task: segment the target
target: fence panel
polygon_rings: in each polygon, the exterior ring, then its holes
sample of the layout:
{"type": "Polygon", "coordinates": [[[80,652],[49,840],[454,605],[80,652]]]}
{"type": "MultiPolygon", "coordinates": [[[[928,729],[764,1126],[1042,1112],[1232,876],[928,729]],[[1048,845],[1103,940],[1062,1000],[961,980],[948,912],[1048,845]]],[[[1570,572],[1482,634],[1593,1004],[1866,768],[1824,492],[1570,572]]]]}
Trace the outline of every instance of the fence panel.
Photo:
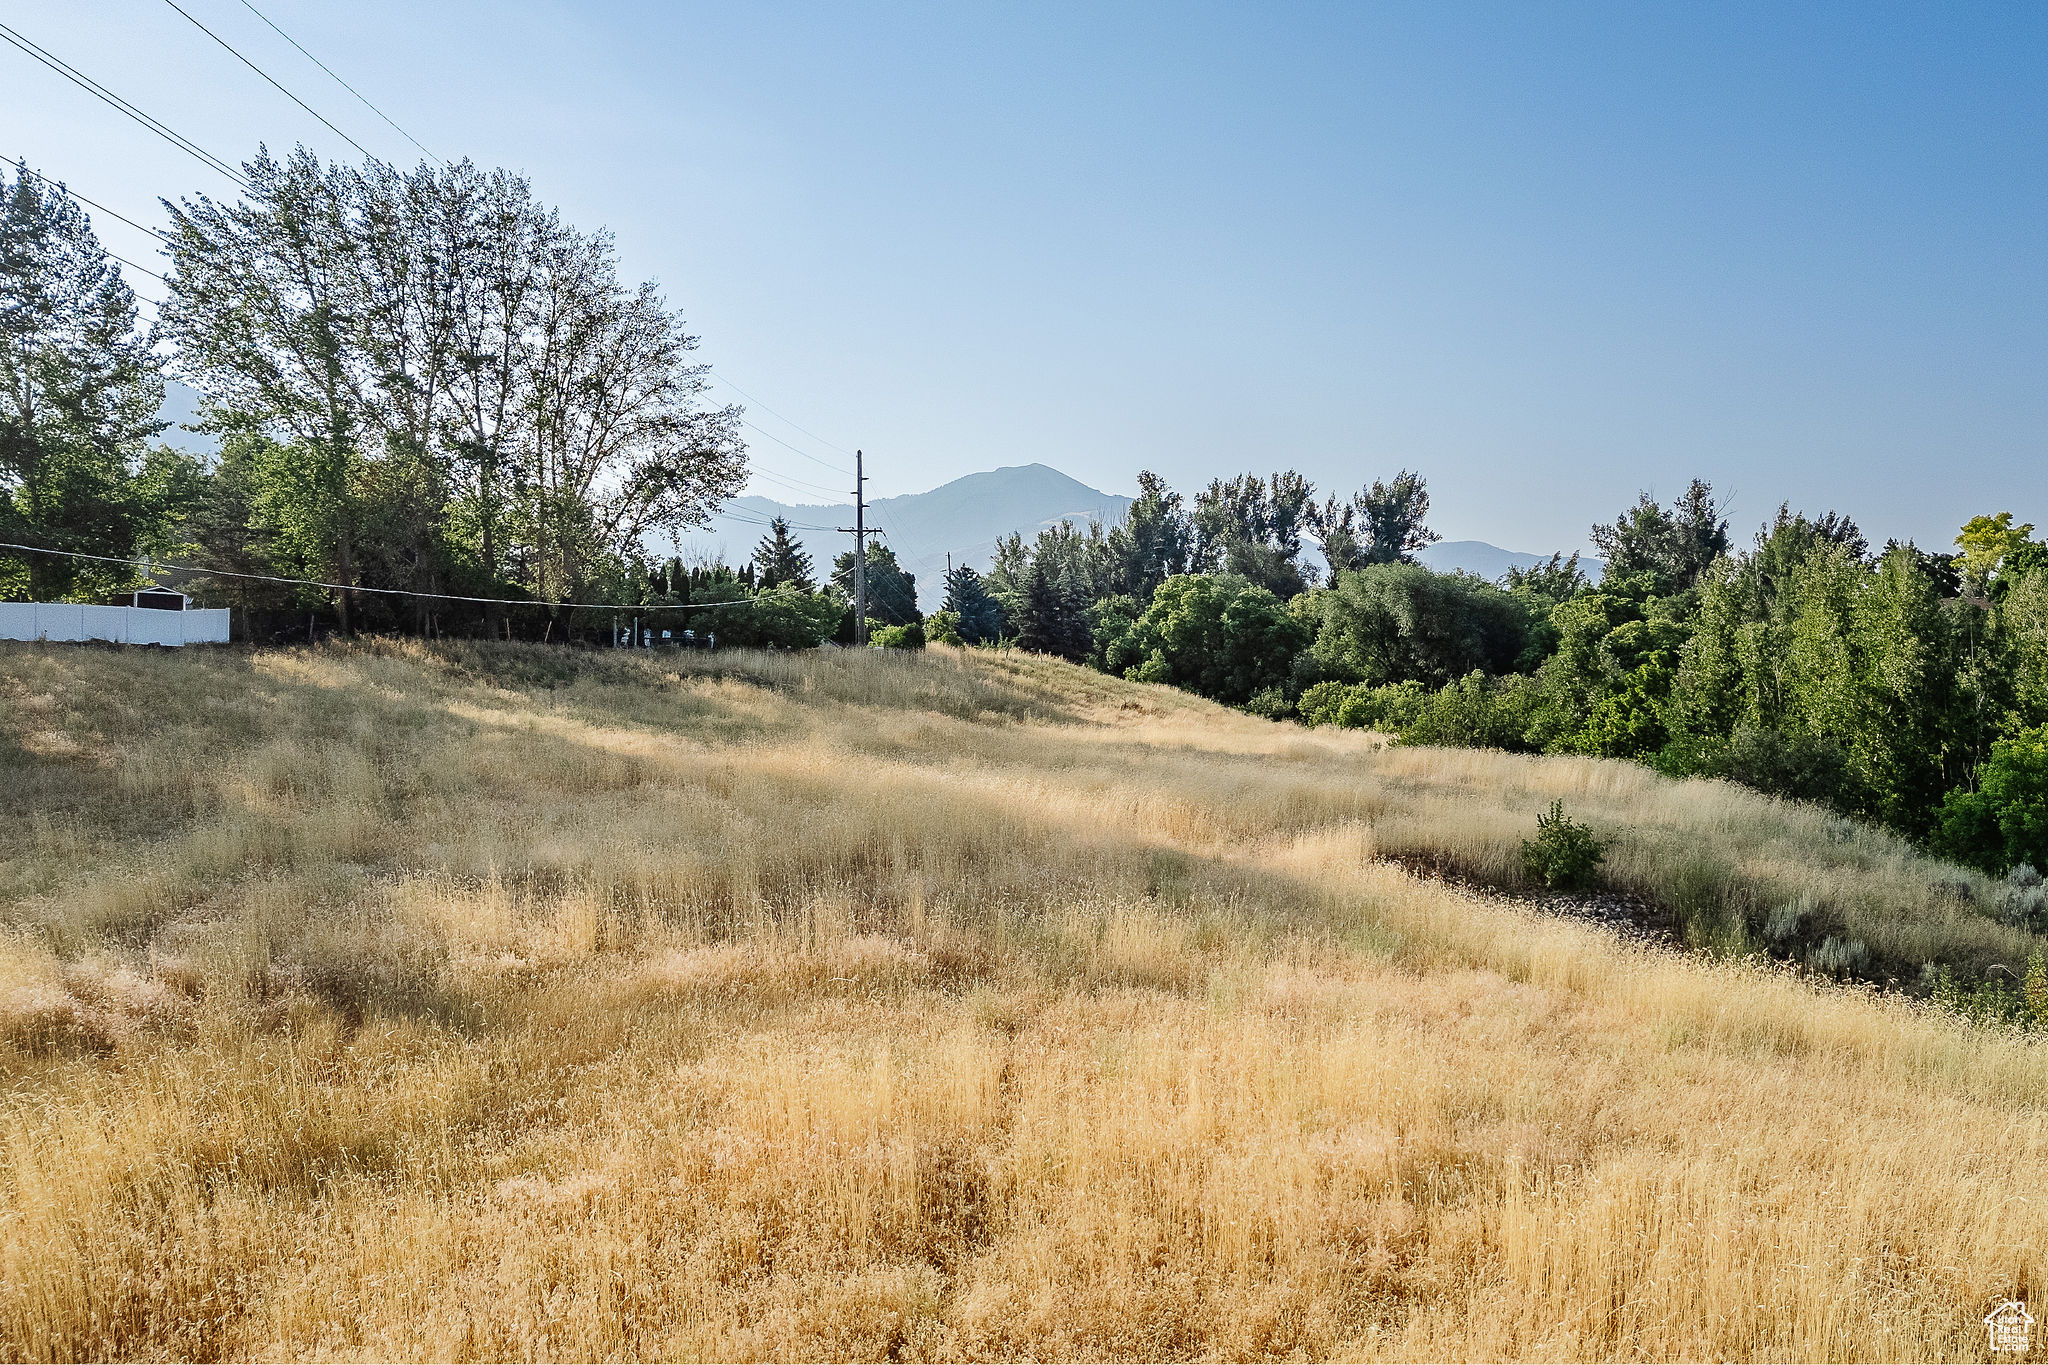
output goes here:
{"type": "Polygon", "coordinates": [[[230,612],[226,609],[175,610],[62,603],[0,603],[0,639],[29,641],[78,642],[92,640],[177,647],[189,643],[228,643],[230,612]]]}

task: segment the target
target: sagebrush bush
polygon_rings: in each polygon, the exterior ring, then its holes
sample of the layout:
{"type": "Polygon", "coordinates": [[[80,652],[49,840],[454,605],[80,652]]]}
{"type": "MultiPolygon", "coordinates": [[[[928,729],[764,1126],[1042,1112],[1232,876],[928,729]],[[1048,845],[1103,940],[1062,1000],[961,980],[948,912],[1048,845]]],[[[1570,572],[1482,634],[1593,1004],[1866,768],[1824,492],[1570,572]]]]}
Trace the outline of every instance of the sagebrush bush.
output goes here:
{"type": "Polygon", "coordinates": [[[1605,847],[1588,826],[1570,819],[1565,813],[1562,800],[1553,801],[1548,812],[1537,816],[1537,836],[1521,844],[1521,858],[1526,875],[1550,889],[1572,891],[1584,889],[1594,884],[1598,869],[1605,857],[1605,847]]]}

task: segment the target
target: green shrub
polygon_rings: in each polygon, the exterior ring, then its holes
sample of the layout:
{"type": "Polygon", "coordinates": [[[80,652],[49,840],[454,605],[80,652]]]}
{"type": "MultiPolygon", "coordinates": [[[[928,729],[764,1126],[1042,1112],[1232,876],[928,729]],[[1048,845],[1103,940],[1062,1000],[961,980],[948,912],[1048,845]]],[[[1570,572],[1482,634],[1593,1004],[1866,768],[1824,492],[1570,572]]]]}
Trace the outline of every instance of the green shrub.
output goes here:
{"type": "Polygon", "coordinates": [[[1255,694],[1245,703],[1243,710],[1251,714],[1275,721],[1287,719],[1295,713],[1295,707],[1279,687],[1268,687],[1255,694]]]}
{"type": "Polygon", "coordinates": [[[1339,709],[1351,689],[1346,683],[1339,681],[1323,681],[1310,686],[1303,690],[1296,704],[1297,714],[1302,722],[1310,727],[1337,724],[1339,709]]]}
{"type": "Polygon", "coordinates": [[[1334,723],[1349,728],[1369,728],[1396,734],[1414,723],[1428,704],[1428,694],[1420,683],[1410,682],[1377,686],[1359,684],[1348,687],[1338,704],[1334,723]]]}
{"type": "Polygon", "coordinates": [[[958,611],[942,610],[928,617],[925,623],[925,634],[928,642],[959,646],[966,643],[961,631],[961,616],[958,611]]]}
{"type": "Polygon", "coordinates": [[[1537,837],[1523,842],[1521,850],[1525,872],[1532,879],[1553,890],[1579,890],[1593,884],[1598,866],[1604,861],[1605,844],[1585,825],[1571,820],[1565,813],[1561,801],[1553,801],[1548,813],[1537,817],[1537,837]]]}
{"type": "Polygon", "coordinates": [[[921,650],[927,645],[926,635],[922,623],[913,622],[905,625],[882,627],[871,632],[871,643],[884,649],[921,650]]]}
{"type": "Polygon", "coordinates": [[[1977,791],[1951,790],[1937,813],[1936,849],[1963,863],[1997,875],[2023,862],[2048,867],[2048,726],[2041,726],[1993,743],[1990,758],[1977,770],[1977,791]]]}
{"type": "Polygon", "coordinates": [[[1492,679],[1476,672],[1427,695],[1414,718],[1398,730],[1403,744],[1523,750],[1531,747],[1525,738],[1534,690],[1529,679],[1516,676],[1492,679]]]}

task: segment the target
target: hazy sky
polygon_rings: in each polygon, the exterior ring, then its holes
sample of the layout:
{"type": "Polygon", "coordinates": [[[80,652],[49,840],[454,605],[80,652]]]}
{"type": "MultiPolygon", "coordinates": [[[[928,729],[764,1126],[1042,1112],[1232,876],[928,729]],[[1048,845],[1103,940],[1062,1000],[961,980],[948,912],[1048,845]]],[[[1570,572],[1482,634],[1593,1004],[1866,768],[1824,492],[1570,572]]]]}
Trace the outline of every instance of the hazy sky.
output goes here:
{"type": "MultiPolygon", "coordinates": [[[[1522,549],[1576,548],[1641,487],[1669,496],[1697,473],[1727,492],[1745,531],[1779,503],[1851,511],[1870,534],[1944,546],[1967,515],[2000,508],[2048,524],[2048,5],[1800,5],[896,6],[254,1],[435,153],[521,169],[578,224],[613,228],[628,272],[660,280],[719,372],[830,443],[867,449],[877,495],[920,490],[973,470],[1040,460],[1115,492],[1149,466],[1190,491],[1217,474],[1295,466],[1328,489],[1415,467],[1430,479],[1439,531],[1522,549]]],[[[158,0],[0,0],[0,18],[215,153],[239,161],[262,142],[351,151],[158,0]]],[[[154,196],[226,188],[205,169],[14,51],[0,46],[0,149],[132,216],[155,221],[154,196]]],[[[413,149],[233,0],[179,1],[355,139],[395,160],[413,149]]],[[[838,486],[841,476],[758,437],[756,464],[777,475],[838,486]]],[[[148,263],[148,239],[95,215],[110,248],[148,263]]],[[[831,463],[841,456],[756,409],[752,420],[831,463]]]]}

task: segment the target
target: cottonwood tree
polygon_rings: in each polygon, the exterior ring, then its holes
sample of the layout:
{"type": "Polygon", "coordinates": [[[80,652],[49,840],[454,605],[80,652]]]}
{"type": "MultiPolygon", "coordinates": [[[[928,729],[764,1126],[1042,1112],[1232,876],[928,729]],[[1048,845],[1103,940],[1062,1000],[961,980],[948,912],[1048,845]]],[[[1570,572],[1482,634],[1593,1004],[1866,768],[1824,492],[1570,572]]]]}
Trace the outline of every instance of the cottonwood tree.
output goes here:
{"type": "MultiPolygon", "coordinates": [[[[905,625],[923,619],[916,602],[915,576],[901,568],[892,549],[885,545],[871,544],[867,548],[865,580],[866,611],[871,625],[905,625]]],[[[850,604],[854,591],[854,555],[846,550],[835,557],[831,582],[850,604]]]]}
{"type": "Polygon", "coordinates": [[[1309,587],[1309,576],[1298,563],[1302,535],[1314,519],[1313,485],[1296,471],[1277,471],[1269,480],[1251,473],[1214,481],[1197,497],[1192,519],[1194,535],[1189,563],[1196,572],[1224,572],[1248,579],[1286,600],[1309,587]]]}
{"type": "MultiPolygon", "coordinates": [[[[150,483],[145,477],[146,443],[167,425],[157,417],[164,396],[160,368],[145,338],[137,333],[136,298],[98,242],[84,213],[71,196],[23,171],[10,183],[0,176],[0,529],[6,539],[55,549],[124,556],[132,554],[150,513],[150,483]]],[[[41,601],[79,591],[105,590],[126,572],[87,568],[57,557],[0,553],[0,587],[41,601]]]]}
{"type": "Polygon", "coordinates": [[[1441,539],[1426,523],[1430,502],[1425,480],[1415,472],[1402,470],[1390,481],[1377,480],[1341,503],[1334,495],[1313,511],[1313,527],[1321,543],[1331,577],[1373,564],[1413,563],[1414,552],[1441,539]]]}
{"type": "Polygon", "coordinates": [[[1149,470],[1138,475],[1139,496],[1130,504],[1121,523],[1107,533],[1114,591],[1147,603],[1156,587],[1168,577],[1187,572],[1193,532],[1181,495],[1171,489],[1161,477],[1149,470]]]}
{"type": "Polygon", "coordinates": [[[460,567],[494,591],[502,581],[556,600],[623,584],[649,536],[700,524],[744,479],[737,409],[710,407],[694,339],[651,284],[623,285],[609,236],[575,231],[536,199],[524,178],[460,163],[446,168],[325,165],[302,149],[280,162],[263,152],[244,169],[251,192],[234,205],[200,198],[169,206],[172,216],[172,298],[163,319],[189,376],[223,409],[291,450],[277,497],[320,530],[332,576],[349,585],[371,563],[381,578],[430,587],[460,567]]]}
{"type": "Polygon", "coordinates": [[[1647,491],[1611,525],[1597,525],[1590,531],[1593,543],[1607,561],[1606,575],[1615,579],[1646,573],[1659,596],[1691,589],[1714,560],[1729,551],[1728,523],[1709,483],[1695,478],[1669,508],[1661,507],[1647,491]]]}

